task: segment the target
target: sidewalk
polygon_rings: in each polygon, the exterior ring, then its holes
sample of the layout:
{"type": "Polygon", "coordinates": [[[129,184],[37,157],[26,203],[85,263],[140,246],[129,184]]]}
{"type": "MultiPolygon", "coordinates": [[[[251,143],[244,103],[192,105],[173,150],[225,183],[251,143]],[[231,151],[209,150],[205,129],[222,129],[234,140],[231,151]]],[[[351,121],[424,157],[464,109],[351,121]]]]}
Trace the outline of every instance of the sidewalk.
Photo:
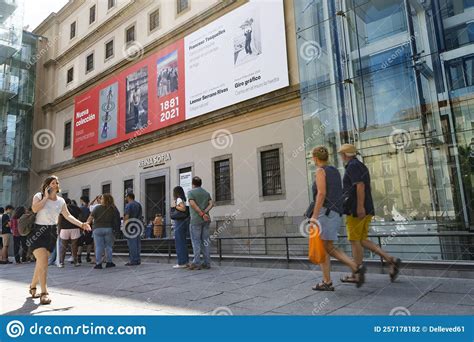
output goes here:
{"type": "Polygon", "coordinates": [[[366,284],[358,290],[353,284],[341,284],[339,279],[343,273],[333,272],[333,278],[336,288],[336,292],[315,292],[310,289],[321,277],[321,271],[273,269],[226,266],[214,266],[209,270],[192,271],[171,269],[172,264],[156,263],[146,263],[132,268],[124,266],[123,260],[115,260],[117,267],[112,269],[94,270],[88,263],[76,268],[69,265],[62,269],[52,266],[49,270],[49,292],[53,302],[47,306],[38,306],[39,300],[28,298],[28,286],[35,264],[13,265],[0,265],[1,277],[0,281],[1,297],[0,313],[8,315],[197,315],[205,314],[232,315],[379,315],[400,314],[423,315],[474,315],[474,280],[464,279],[404,276],[402,273],[396,283],[390,283],[387,275],[367,274],[366,284]]]}

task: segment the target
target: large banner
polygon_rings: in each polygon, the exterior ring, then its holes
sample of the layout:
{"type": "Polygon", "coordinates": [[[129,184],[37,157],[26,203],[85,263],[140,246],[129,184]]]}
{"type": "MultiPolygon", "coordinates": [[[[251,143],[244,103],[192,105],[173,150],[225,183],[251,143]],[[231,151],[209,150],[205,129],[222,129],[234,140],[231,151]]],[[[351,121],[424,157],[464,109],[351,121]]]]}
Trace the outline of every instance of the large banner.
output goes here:
{"type": "Polygon", "coordinates": [[[76,157],[158,129],[285,87],[289,85],[286,47],[285,26],[282,0],[251,1],[208,25],[135,64],[75,98],[74,135],[73,157],[76,157]]]}

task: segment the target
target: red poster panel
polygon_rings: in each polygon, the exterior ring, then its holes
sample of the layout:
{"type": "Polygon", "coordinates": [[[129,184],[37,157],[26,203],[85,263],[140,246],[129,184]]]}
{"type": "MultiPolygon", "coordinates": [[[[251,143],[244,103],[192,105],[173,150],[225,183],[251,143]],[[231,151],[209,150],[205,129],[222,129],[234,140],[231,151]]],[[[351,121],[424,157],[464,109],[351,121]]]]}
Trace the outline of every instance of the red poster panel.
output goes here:
{"type": "Polygon", "coordinates": [[[184,39],[168,47],[159,53],[154,59],[154,64],[156,75],[156,90],[154,94],[155,104],[154,111],[155,115],[154,118],[159,128],[165,127],[185,120],[185,96],[184,51],[184,39]]]}
{"type": "Polygon", "coordinates": [[[92,89],[92,90],[80,96],[76,97],[75,101],[74,124],[73,149],[73,156],[76,157],[85,153],[92,151],[97,143],[98,103],[97,92],[92,89]]]}
{"type": "Polygon", "coordinates": [[[184,53],[184,40],[181,40],[150,56],[137,62],[130,67],[108,79],[75,99],[74,133],[73,156],[76,157],[153,131],[185,120],[184,53]]]}

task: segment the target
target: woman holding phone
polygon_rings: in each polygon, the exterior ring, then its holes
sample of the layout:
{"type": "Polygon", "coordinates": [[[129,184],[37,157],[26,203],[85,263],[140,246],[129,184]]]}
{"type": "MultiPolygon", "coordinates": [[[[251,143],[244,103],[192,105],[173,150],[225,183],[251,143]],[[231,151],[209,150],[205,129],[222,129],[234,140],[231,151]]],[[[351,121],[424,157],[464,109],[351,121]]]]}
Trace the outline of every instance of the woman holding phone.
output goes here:
{"type": "Polygon", "coordinates": [[[33,198],[32,205],[32,210],[36,215],[34,227],[31,233],[28,235],[27,244],[31,249],[36,259],[36,263],[34,273],[29,291],[33,298],[40,298],[40,304],[44,305],[52,303],[47,290],[47,282],[48,260],[49,254],[55,249],[57,238],[57,226],[60,213],[68,221],[86,231],[91,231],[89,224],[80,221],[70,214],[63,198],[57,195],[60,191],[58,178],[55,176],[49,176],[44,180],[41,188],[41,192],[36,193],[33,198]],[[36,286],[39,281],[41,288],[39,297],[36,292],[36,286]]]}

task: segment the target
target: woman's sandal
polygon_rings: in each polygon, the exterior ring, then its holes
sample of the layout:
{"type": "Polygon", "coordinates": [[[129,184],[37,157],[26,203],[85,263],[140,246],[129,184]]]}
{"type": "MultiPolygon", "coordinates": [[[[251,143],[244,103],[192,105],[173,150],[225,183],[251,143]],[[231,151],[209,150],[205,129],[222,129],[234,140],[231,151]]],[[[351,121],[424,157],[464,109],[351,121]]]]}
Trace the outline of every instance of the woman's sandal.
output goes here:
{"type": "Polygon", "coordinates": [[[343,283],[357,283],[357,279],[352,273],[351,275],[347,275],[343,277],[340,278],[340,281],[343,283]]]}
{"type": "Polygon", "coordinates": [[[37,290],[36,287],[31,287],[30,285],[29,292],[32,298],[38,298],[41,296],[37,295],[36,290],[37,290]]]}
{"type": "Polygon", "coordinates": [[[316,285],[312,287],[312,290],[317,291],[333,291],[335,290],[333,286],[332,287],[332,282],[328,283],[327,283],[323,281],[321,283],[317,283],[316,285]]]}
{"type": "Polygon", "coordinates": [[[43,305],[47,305],[51,303],[51,299],[48,297],[49,293],[45,292],[47,293],[41,293],[40,298],[40,304],[43,305]]]}
{"type": "Polygon", "coordinates": [[[401,263],[401,259],[397,258],[395,258],[392,263],[390,267],[390,271],[389,274],[391,282],[394,282],[398,276],[400,269],[401,263]]]}
{"type": "Polygon", "coordinates": [[[366,267],[362,264],[363,265],[359,265],[357,270],[355,273],[355,274],[357,278],[356,287],[359,288],[364,284],[365,280],[366,267]]]}

